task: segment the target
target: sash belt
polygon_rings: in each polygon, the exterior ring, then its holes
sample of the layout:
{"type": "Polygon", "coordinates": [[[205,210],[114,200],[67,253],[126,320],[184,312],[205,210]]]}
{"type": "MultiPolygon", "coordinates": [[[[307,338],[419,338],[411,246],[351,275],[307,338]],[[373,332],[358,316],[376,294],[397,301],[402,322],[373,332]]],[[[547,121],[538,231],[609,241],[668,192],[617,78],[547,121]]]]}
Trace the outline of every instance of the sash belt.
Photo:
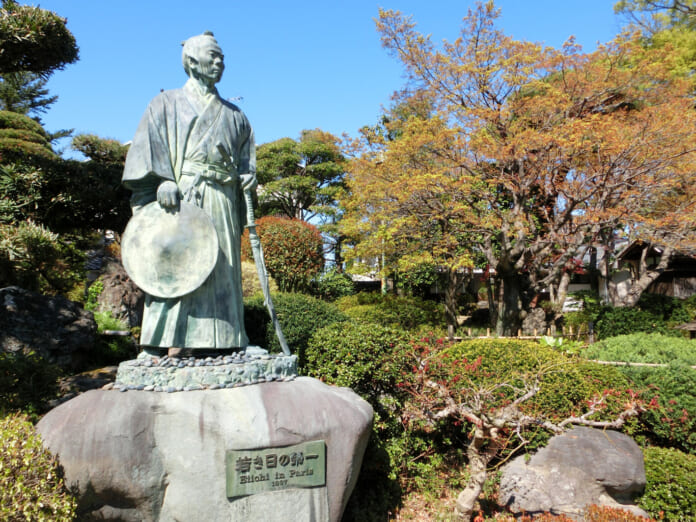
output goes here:
{"type": "Polygon", "coordinates": [[[221,184],[226,184],[235,181],[236,177],[236,172],[230,171],[229,167],[217,164],[211,164],[188,160],[184,160],[182,167],[182,175],[196,176],[209,181],[214,181],[221,184]]]}

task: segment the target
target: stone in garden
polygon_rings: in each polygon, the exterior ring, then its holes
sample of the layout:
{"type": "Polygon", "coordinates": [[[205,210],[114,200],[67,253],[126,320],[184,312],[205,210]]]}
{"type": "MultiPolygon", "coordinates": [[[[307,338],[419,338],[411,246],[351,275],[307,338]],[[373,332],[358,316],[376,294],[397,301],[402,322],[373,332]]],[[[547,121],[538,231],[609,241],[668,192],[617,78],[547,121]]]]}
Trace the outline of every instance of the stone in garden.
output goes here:
{"type": "Polygon", "coordinates": [[[586,507],[593,504],[624,509],[643,516],[648,516],[645,512],[631,503],[631,499],[642,492],[646,483],[643,455],[637,444],[629,437],[619,432],[581,427],[576,427],[566,433],[553,437],[545,448],[540,450],[527,462],[527,456],[520,456],[503,468],[500,486],[500,503],[515,513],[533,514],[547,512],[562,514],[581,520],[586,507]]]}
{"type": "Polygon", "coordinates": [[[69,369],[80,367],[95,345],[97,326],[92,313],[86,311],[78,304],[60,296],[46,296],[14,286],[0,289],[0,348],[5,352],[36,353],[48,361],[69,369]]]}
{"type": "Polygon", "coordinates": [[[125,271],[121,263],[118,259],[107,257],[104,263],[103,273],[99,279],[103,285],[103,290],[97,298],[99,311],[109,312],[115,318],[119,320],[130,328],[135,327],[141,324],[145,296],[141,290],[135,285],[125,271]]]}
{"type": "Polygon", "coordinates": [[[373,414],[370,406],[349,389],[330,387],[314,379],[301,377],[291,382],[273,382],[238,388],[168,393],[96,390],[85,393],[49,412],[36,427],[48,448],[58,454],[66,475],[66,482],[79,487],[80,520],[144,521],[244,520],[283,521],[296,520],[339,521],[357,478],[369,434],[373,414]],[[308,467],[311,457],[318,463],[317,441],[325,450],[325,468],[308,467]],[[231,487],[243,489],[230,498],[227,474],[231,474],[231,487]],[[325,473],[325,486],[311,481],[321,479],[322,469],[325,473]],[[234,450],[250,450],[248,462],[244,453],[228,453],[234,450]],[[311,442],[316,446],[296,446],[311,442]]]}

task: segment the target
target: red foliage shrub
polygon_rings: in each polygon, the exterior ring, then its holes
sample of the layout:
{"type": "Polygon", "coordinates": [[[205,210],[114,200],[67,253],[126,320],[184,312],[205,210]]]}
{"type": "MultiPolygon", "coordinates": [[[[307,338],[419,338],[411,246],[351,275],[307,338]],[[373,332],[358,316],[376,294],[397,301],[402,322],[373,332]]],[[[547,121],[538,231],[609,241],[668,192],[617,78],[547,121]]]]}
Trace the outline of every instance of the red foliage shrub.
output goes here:
{"type": "MultiPolygon", "coordinates": [[[[322,239],[318,229],[312,225],[300,220],[268,216],[258,220],[256,228],[262,244],[267,271],[276,282],[280,290],[284,292],[294,292],[309,291],[312,279],[318,275],[323,266],[322,239]]],[[[242,243],[242,253],[243,259],[253,261],[253,255],[249,239],[248,231],[245,231],[242,243]]]]}

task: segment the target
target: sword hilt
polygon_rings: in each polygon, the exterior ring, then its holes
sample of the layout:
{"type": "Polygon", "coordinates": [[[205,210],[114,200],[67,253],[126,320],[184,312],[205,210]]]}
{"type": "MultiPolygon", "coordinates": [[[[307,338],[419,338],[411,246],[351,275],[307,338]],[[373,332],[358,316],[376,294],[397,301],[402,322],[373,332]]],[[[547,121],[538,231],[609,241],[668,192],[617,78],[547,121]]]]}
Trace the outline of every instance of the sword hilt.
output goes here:
{"type": "Polygon", "coordinates": [[[244,197],[246,205],[246,216],[247,222],[246,226],[247,228],[256,226],[255,221],[253,204],[253,200],[250,189],[246,189],[244,192],[244,197]]]}

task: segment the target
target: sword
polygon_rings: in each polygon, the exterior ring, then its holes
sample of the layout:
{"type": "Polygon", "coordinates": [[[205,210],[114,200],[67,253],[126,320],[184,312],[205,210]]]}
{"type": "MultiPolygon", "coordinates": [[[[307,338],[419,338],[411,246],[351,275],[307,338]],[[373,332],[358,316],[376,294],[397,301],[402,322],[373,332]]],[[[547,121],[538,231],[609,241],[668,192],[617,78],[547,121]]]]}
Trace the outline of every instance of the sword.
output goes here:
{"type": "MultiPolygon", "coordinates": [[[[284,336],[272,302],[267,272],[261,243],[256,228],[253,207],[253,201],[250,189],[244,190],[244,197],[246,205],[246,212],[247,222],[246,227],[249,231],[249,236],[256,268],[264,298],[264,303],[267,308],[282,350],[285,355],[291,355],[287,342],[284,336]]],[[[217,143],[217,147],[225,163],[231,166],[233,165],[232,159],[221,143],[217,143]]]]}
{"type": "Polygon", "coordinates": [[[247,223],[246,227],[249,231],[249,236],[258,276],[260,281],[265,303],[274,326],[276,334],[284,354],[289,356],[291,353],[283,333],[272,302],[261,242],[257,232],[254,217],[252,196],[249,188],[244,193],[247,211],[247,223]]]}

